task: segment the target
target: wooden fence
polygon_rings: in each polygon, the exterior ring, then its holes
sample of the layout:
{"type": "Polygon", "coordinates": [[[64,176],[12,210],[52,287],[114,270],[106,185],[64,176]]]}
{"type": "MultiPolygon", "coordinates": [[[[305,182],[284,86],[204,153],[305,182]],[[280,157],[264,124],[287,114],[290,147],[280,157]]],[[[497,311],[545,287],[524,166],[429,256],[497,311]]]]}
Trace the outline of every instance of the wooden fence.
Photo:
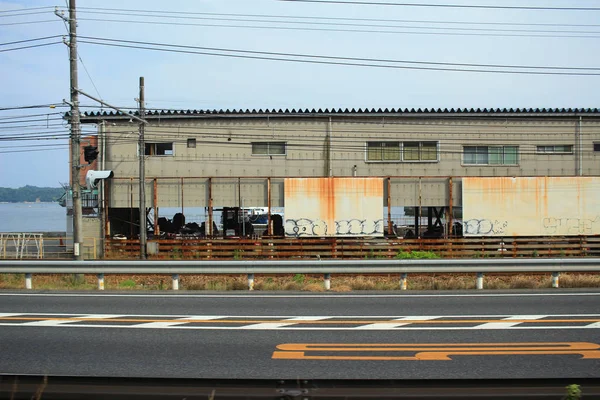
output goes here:
{"type": "MultiPolygon", "coordinates": [[[[328,238],[324,239],[294,239],[274,238],[248,239],[192,239],[151,241],[150,247],[156,246],[156,253],[147,255],[149,259],[236,259],[240,260],[317,258],[324,259],[388,259],[396,257],[400,252],[425,251],[434,253],[441,258],[535,257],[600,257],[600,236],[578,237],[528,237],[425,239],[387,239],[383,238],[367,239],[328,238]]],[[[134,259],[139,257],[139,240],[106,240],[105,259],[134,259]]]]}

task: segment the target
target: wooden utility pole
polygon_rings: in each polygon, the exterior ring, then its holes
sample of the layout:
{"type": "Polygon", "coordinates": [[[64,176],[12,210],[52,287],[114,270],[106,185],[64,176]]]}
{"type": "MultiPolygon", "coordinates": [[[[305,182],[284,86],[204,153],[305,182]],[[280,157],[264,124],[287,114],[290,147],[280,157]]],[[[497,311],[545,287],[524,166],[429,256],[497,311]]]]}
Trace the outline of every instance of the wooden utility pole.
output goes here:
{"type": "MultiPolygon", "coordinates": [[[[146,246],[147,238],[146,215],[145,186],[145,143],[144,139],[145,127],[145,122],[140,122],[139,125],[139,207],[140,251],[140,259],[146,259],[146,246]]],[[[142,121],[145,117],[145,105],[144,82],[144,77],[139,77],[139,114],[142,121]]],[[[155,225],[157,222],[158,218],[155,214],[155,225]]]]}
{"type": "Polygon", "coordinates": [[[69,0],[69,44],[70,76],[71,128],[71,178],[72,200],[74,256],[74,260],[83,260],[81,246],[83,242],[82,231],[83,220],[82,215],[81,190],[80,183],[80,138],[81,134],[79,106],[77,50],[77,32],[76,9],[76,0],[69,0]]]}

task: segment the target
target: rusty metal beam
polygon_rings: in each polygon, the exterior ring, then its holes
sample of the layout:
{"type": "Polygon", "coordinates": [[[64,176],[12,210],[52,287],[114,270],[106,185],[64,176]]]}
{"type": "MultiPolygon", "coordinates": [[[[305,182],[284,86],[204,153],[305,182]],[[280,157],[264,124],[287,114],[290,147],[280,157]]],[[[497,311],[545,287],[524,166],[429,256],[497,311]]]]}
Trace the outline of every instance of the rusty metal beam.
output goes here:
{"type": "Polygon", "coordinates": [[[267,178],[267,202],[268,212],[267,217],[268,215],[267,228],[267,235],[271,236],[273,234],[272,230],[271,215],[272,196],[271,189],[271,178],[267,178]]]}
{"type": "Polygon", "coordinates": [[[184,210],[184,179],[185,178],[181,177],[181,212],[185,217],[184,210]]]}
{"type": "Polygon", "coordinates": [[[110,192],[109,183],[106,179],[103,184],[103,205],[102,203],[103,211],[103,215],[104,233],[104,237],[110,237],[110,228],[108,215],[109,205],[109,196],[110,192]]]}
{"type": "Polygon", "coordinates": [[[130,202],[129,206],[130,210],[130,238],[133,238],[133,178],[131,178],[130,181],[129,192],[130,190],[130,202]]]}
{"type": "Polygon", "coordinates": [[[153,178],[153,198],[154,220],[154,233],[156,239],[160,234],[160,232],[158,224],[158,185],[157,178],[153,178]]]}
{"type": "Polygon", "coordinates": [[[393,230],[391,212],[391,179],[389,176],[387,179],[387,205],[388,211],[387,215],[388,223],[388,235],[392,235],[393,234],[393,230]]]}
{"type": "Polygon", "coordinates": [[[209,236],[212,237],[214,233],[213,232],[213,208],[212,187],[212,178],[208,178],[208,210],[209,236]]]}
{"type": "Polygon", "coordinates": [[[449,191],[448,213],[448,229],[447,236],[450,237],[452,236],[453,220],[453,178],[449,176],[448,181],[449,187],[448,191],[449,191]]]}

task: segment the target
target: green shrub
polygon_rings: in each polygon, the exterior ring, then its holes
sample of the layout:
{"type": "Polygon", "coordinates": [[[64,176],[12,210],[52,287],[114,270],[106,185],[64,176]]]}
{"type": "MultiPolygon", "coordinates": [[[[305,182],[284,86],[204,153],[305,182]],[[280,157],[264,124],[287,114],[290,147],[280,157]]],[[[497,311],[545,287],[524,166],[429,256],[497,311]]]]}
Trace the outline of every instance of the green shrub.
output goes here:
{"type": "Polygon", "coordinates": [[[119,282],[119,287],[124,288],[135,288],[136,284],[134,280],[130,279],[126,280],[125,280],[120,283],[119,282]]]}
{"type": "Polygon", "coordinates": [[[305,275],[303,274],[297,274],[293,277],[293,281],[298,284],[301,285],[303,285],[305,281],[305,275]]]}
{"type": "Polygon", "coordinates": [[[398,259],[436,259],[440,258],[440,256],[434,252],[430,251],[400,251],[396,254],[395,258],[398,259]]]}

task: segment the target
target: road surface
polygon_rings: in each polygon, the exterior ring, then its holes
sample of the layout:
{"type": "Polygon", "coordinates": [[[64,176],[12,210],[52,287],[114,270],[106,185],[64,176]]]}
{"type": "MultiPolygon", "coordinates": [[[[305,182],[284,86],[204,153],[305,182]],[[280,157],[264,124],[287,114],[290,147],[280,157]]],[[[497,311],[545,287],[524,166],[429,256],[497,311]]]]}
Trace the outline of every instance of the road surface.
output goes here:
{"type": "Polygon", "coordinates": [[[323,294],[246,292],[209,293],[131,292],[119,293],[0,292],[0,374],[39,375],[232,379],[435,379],[600,378],[600,291],[559,289],[551,291],[473,292],[444,292],[323,294]]]}

